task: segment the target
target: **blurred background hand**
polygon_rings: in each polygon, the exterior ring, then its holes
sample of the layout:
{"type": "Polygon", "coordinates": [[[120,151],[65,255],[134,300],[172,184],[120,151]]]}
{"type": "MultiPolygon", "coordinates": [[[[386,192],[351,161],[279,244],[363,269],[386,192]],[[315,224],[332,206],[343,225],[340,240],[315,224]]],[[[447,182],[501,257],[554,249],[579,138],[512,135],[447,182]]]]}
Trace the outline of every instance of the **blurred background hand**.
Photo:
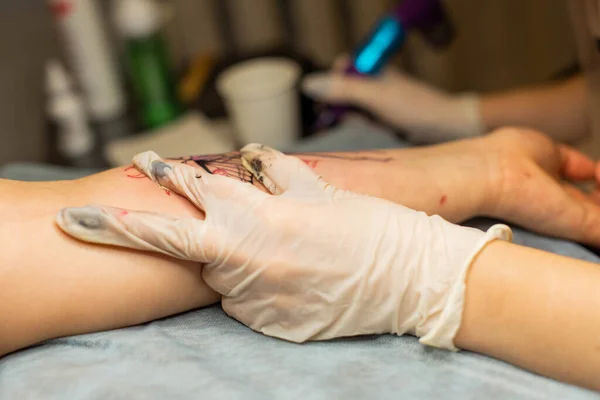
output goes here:
{"type": "Polygon", "coordinates": [[[341,57],[336,62],[331,72],[312,74],[306,77],[303,82],[304,93],[317,100],[335,104],[346,104],[365,109],[384,121],[403,131],[412,142],[432,143],[481,135],[483,130],[480,114],[478,96],[473,93],[453,95],[412,77],[398,68],[388,67],[379,77],[364,77],[341,74],[349,62],[347,57],[341,57]]]}

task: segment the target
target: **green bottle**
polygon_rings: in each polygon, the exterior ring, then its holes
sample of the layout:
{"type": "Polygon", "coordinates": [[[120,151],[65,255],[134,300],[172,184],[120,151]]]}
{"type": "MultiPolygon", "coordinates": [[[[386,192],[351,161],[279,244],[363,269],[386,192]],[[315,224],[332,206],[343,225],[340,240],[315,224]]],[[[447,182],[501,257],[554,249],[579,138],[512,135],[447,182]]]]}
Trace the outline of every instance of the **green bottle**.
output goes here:
{"type": "Polygon", "coordinates": [[[119,30],[125,41],[125,61],[141,121],[145,128],[154,129],[167,124],[178,118],[183,113],[183,108],[177,96],[177,83],[173,75],[161,29],[163,19],[160,6],[153,0],[117,0],[116,20],[119,30]]]}

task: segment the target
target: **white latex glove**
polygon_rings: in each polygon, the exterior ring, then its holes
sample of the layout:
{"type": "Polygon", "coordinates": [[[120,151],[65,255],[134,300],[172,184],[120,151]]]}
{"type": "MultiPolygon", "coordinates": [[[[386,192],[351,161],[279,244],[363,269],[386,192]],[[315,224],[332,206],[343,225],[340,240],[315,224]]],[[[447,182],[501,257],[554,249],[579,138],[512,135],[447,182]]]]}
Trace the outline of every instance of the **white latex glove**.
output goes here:
{"type": "Polygon", "coordinates": [[[202,276],[212,288],[223,295],[222,306],[226,313],[259,332],[296,342],[366,334],[393,333],[399,335],[408,333],[421,337],[421,343],[454,350],[453,340],[461,321],[466,274],[473,259],[488,242],[498,238],[510,239],[510,229],[498,225],[486,233],[452,224],[437,216],[433,217],[384,200],[339,190],[325,182],[300,160],[259,145],[249,145],[242,151],[243,162],[274,195],[267,194],[252,185],[221,176],[216,176],[183,164],[168,166],[153,152],[143,153],[134,159],[135,165],[159,184],[186,197],[206,213],[206,220],[182,218],[96,206],[61,210],[56,222],[67,234],[85,241],[164,253],[179,258],[205,263],[202,276]]]}
{"type": "Polygon", "coordinates": [[[479,99],[477,94],[471,93],[452,95],[417,80],[394,68],[388,68],[381,76],[373,77],[345,76],[338,72],[314,74],[306,77],[303,83],[303,92],[316,100],[336,104],[347,104],[359,107],[367,110],[383,120],[403,130],[411,141],[419,143],[434,143],[482,135],[484,130],[480,114],[479,99]]]}

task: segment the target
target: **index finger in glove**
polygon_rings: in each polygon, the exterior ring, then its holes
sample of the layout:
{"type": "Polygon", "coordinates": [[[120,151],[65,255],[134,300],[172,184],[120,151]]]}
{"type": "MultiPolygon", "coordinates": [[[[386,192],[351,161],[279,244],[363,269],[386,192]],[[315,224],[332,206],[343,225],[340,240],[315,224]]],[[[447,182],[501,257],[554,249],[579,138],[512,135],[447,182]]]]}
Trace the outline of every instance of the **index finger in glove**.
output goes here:
{"type": "Polygon", "coordinates": [[[301,160],[295,157],[288,156],[274,149],[258,144],[249,144],[241,150],[242,164],[273,194],[278,195],[290,192],[306,196],[310,196],[324,194],[326,189],[331,186],[326,182],[301,160]]]}
{"type": "Polygon", "coordinates": [[[241,193],[243,197],[255,193],[261,193],[258,189],[251,185],[222,176],[215,176],[203,170],[184,164],[168,164],[156,153],[149,151],[135,156],[133,162],[136,167],[156,183],[188,199],[198,208],[207,212],[207,197],[220,199],[230,198],[241,193]]]}
{"type": "Polygon", "coordinates": [[[103,206],[88,206],[76,208],[67,208],[60,211],[56,217],[56,224],[67,234],[77,239],[90,243],[118,246],[138,250],[162,253],[176,258],[206,263],[212,262],[216,256],[217,233],[213,231],[209,232],[209,225],[203,221],[191,218],[180,218],[148,212],[132,211],[103,206]]]}
{"type": "Polygon", "coordinates": [[[133,164],[143,173],[149,178],[160,186],[185,197],[193,203],[199,209],[204,210],[203,197],[198,181],[207,175],[205,172],[184,164],[167,164],[159,155],[152,151],[148,151],[137,155],[133,158],[133,164]]]}

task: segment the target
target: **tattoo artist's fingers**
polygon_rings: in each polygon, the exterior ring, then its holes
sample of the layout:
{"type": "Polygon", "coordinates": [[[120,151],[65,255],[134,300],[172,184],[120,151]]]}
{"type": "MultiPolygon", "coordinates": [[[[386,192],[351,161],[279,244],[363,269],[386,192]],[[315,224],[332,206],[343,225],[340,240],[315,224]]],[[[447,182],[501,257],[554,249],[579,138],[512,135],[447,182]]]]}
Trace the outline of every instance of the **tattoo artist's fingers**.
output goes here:
{"type": "MultiPolygon", "coordinates": [[[[352,60],[349,54],[343,54],[335,58],[331,71],[337,74],[341,74],[345,73],[349,66],[352,60]]],[[[383,70],[383,75],[388,75],[392,72],[397,70],[390,66],[386,66],[383,70]]],[[[310,77],[311,75],[307,76],[310,77]]]]}
{"type": "Polygon", "coordinates": [[[315,73],[310,74],[303,79],[302,85],[302,89],[305,94],[318,100],[331,101],[343,101],[348,100],[336,90],[337,82],[342,78],[345,71],[348,67],[351,59],[346,55],[341,55],[333,62],[332,71],[315,73]],[[336,82],[336,87],[332,84],[336,82]]]}
{"type": "Polygon", "coordinates": [[[171,169],[170,165],[165,163],[161,157],[156,153],[152,151],[147,151],[142,153],[135,155],[132,161],[134,166],[141,172],[158,185],[165,187],[161,181],[161,179],[166,175],[166,170],[171,169]]]}
{"type": "Polygon", "coordinates": [[[572,181],[594,180],[596,168],[596,163],[587,156],[580,152],[566,145],[559,145],[561,167],[561,173],[562,177],[572,181]]]}
{"type": "Polygon", "coordinates": [[[346,103],[358,105],[368,106],[372,104],[380,94],[380,83],[378,79],[349,76],[345,76],[341,74],[321,73],[317,73],[306,77],[302,85],[303,92],[307,95],[319,101],[323,101],[337,104],[346,103]]]}
{"type": "Polygon", "coordinates": [[[216,199],[217,203],[225,199],[234,199],[242,203],[249,201],[256,195],[266,195],[254,186],[229,177],[213,175],[203,170],[181,163],[167,164],[155,152],[146,152],[135,157],[133,161],[137,168],[158,184],[190,200],[198,208],[208,212],[208,199],[216,199]]]}
{"type": "Polygon", "coordinates": [[[134,165],[142,172],[157,184],[165,188],[185,197],[193,203],[199,209],[204,210],[204,201],[202,188],[209,174],[204,171],[185,164],[178,163],[174,164],[167,164],[162,158],[152,151],[148,151],[135,156],[133,160],[134,165]]]}
{"type": "Polygon", "coordinates": [[[203,221],[191,218],[179,218],[147,212],[132,211],[102,206],[89,206],[77,208],[67,208],[60,211],[56,217],[56,224],[68,235],[85,242],[123,247],[138,250],[162,253],[176,258],[206,263],[214,261],[216,253],[216,240],[214,232],[208,233],[207,226],[203,221]]]}
{"type": "Polygon", "coordinates": [[[329,185],[308,166],[302,161],[296,157],[288,156],[274,149],[258,144],[249,144],[241,150],[242,164],[273,194],[278,195],[287,192],[311,196],[317,194],[323,194],[325,190],[329,185]]]}

